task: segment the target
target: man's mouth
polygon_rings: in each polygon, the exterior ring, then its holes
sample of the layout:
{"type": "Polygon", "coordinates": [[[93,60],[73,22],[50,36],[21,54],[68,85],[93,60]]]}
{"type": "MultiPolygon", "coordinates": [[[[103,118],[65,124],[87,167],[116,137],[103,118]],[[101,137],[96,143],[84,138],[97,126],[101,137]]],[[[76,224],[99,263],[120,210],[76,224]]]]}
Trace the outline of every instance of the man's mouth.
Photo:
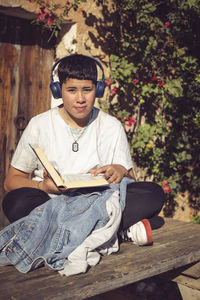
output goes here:
{"type": "Polygon", "coordinates": [[[75,108],[78,112],[82,112],[87,108],[85,106],[83,107],[77,107],[75,108]]]}

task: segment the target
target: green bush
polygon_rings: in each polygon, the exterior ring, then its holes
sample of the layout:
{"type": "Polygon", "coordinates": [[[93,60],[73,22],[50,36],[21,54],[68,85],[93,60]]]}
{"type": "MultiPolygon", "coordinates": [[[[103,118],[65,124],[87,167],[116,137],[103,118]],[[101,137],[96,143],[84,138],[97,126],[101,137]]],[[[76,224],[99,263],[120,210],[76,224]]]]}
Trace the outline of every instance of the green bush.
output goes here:
{"type": "Polygon", "coordinates": [[[200,224],[200,215],[194,215],[196,216],[192,216],[191,221],[192,223],[196,224],[200,224]]]}
{"type": "Polygon", "coordinates": [[[110,76],[106,79],[107,88],[111,91],[107,104],[107,110],[121,120],[125,128],[131,147],[133,158],[138,167],[145,170],[145,177],[152,179],[163,187],[170,202],[177,193],[190,190],[191,204],[195,209],[199,209],[200,163],[200,74],[199,47],[200,41],[200,9],[198,1],[192,0],[188,1],[176,0],[157,1],[139,0],[116,0],[119,20],[115,25],[120,33],[116,47],[116,52],[110,55],[110,76]]]}

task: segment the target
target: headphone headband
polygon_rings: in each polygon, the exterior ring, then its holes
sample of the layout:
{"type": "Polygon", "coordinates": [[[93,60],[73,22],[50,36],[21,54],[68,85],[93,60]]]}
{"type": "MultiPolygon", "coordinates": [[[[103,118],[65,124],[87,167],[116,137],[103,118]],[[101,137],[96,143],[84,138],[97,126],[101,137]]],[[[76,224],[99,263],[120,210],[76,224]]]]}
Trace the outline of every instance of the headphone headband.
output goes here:
{"type": "MultiPolygon", "coordinates": [[[[52,92],[53,96],[55,99],[62,98],[61,84],[58,81],[56,82],[53,81],[53,72],[56,67],[61,61],[67,57],[68,56],[66,56],[62,58],[57,60],[53,66],[51,72],[51,79],[50,88],[52,92]]],[[[95,58],[83,55],[86,57],[94,61],[100,68],[102,72],[102,77],[101,81],[97,81],[96,92],[96,97],[98,98],[102,98],[104,93],[105,87],[105,81],[104,70],[100,62],[95,59],[95,58]]]]}

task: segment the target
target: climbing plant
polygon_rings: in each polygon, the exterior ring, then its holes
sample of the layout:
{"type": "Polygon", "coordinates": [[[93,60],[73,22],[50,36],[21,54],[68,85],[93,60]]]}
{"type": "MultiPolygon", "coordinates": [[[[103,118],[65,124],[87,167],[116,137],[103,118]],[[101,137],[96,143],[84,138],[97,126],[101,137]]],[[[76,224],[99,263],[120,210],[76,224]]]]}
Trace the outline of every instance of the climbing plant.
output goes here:
{"type": "Polygon", "coordinates": [[[49,40],[50,41],[52,37],[58,37],[58,34],[61,29],[61,25],[63,24],[65,19],[69,14],[71,10],[77,11],[78,9],[81,13],[82,11],[80,5],[82,2],[86,2],[86,0],[80,0],[60,1],[38,0],[29,0],[30,2],[35,3],[39,6],[39,8],[40,12],[38,13],[37,18],[32,22],[37,25],[38,25],[44,29],[50,30],[51,34],[49,40]]]}
{"type": "MultiPolygon", "coordinates": [[[[168,202],[167,206],[174,205],[174,196],[187,190],[191,193],[191,205],[198,210],[200,195],[200,111],[200,63],[199,59],[200,25],[200,8],[199,1],[168,0],[164,1],[148,0],[121,0],[116,2],[118,14],[118,22],[113,26],[118,26],[119,33],[116,50],[110,56],[110,76],[105,80],[110,93],[107,106],[107,110],[121,120],[127,133],[130,142],[133,158],[138,167],[144,171],[142,179],[150,178],[162,186],[167,196],[168,202]]],[[[106,103],[100,102],[101,107],[106,103]]],[[[140,179],[140,172],[138,172],[138,179],[140,179]]]]}

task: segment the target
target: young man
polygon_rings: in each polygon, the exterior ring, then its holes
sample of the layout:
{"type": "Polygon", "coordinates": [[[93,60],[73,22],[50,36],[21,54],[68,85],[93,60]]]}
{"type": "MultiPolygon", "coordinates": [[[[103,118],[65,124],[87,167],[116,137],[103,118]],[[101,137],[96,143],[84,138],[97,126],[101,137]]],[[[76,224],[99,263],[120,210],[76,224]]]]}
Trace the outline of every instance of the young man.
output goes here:
{"type": "MultiPolygon", "coordinates": [[[[12,160],[5,181],[5,190],[9,193],[4,197],[3,208],[8,219],[12,222],[27,215],[36,207],[42,204],[52,197],[61,193],[47,174],[31,149],[30,144],[38,144],[43,150],[49,160],[63,177],[67,174],[85,173],[90,172],[95,176],[102,172],[110,183],[119,183],[125,175],[134,178],[132,170],[132,161],[126,136],[121,123],[115,118],[94,107],[95,98],[99,93],[99,84],[102,94],[104,74],[101,82],[97,81],[97,65],[103,70],[102,66],[95,59],[82,55],[75,54],[64,58],[59,61],[58,70],[59,83],[51,83],[52,92],[56,84],[63,99],[63,105],[51,109],[31,119],[20,140],[12,160]]],[[[152,242],[150,222],[146,219],[150,219],[159,213],[164,203],[164,194],[161,188],[154,183],[140,182],[134,182],[128,185],[126,200],[126,205],[123,215],[120,229],[123,233],[122,237],[140,245],[145,245],[152,242]]]]}

